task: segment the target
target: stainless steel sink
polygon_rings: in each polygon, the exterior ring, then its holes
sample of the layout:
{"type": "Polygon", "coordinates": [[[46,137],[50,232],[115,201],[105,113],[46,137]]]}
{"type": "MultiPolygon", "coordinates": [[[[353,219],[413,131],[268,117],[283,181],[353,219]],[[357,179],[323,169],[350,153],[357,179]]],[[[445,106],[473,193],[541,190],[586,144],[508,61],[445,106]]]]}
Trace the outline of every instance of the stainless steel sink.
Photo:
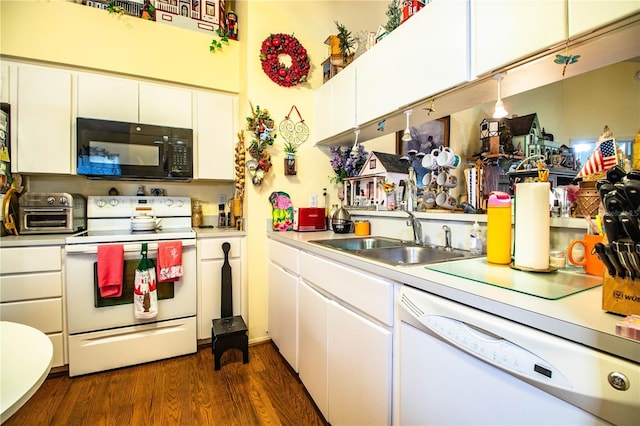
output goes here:
{"type": "Polygon", "coordinates": [[[353,238],[330,239],[322,240],[315,240],[309,242],[341,250],[352,251],[366,250],[389,247],[398,247],[404,244],[403,240],[395,239],[384,237],[357,237],[353,238]]]}
{"type": "Polygon", "coordinates": [[[434,246],[419,246],[416,245],[412,246],[392,247],[358,251],[354,253],[360,256],[392,265],[397,266],[410,266],[435,263],[468,257],[472,257],[470,253],[462,250],[453,249],[449,251],[445,250],[444,247],[434,246]]]}
{"type": "Polygon", "coordinates": [[[321,240],[313,240],[309,242],[330,248],[347,251],[355,255],[395,266],[411,266],[435,263],[471,257],[475,257],[468,251],[456,249],[446,250],[443,246],[427,245],[418,245],[413,242],[390,238],[373,236],[371,237],[359,237],[321,240]]]}

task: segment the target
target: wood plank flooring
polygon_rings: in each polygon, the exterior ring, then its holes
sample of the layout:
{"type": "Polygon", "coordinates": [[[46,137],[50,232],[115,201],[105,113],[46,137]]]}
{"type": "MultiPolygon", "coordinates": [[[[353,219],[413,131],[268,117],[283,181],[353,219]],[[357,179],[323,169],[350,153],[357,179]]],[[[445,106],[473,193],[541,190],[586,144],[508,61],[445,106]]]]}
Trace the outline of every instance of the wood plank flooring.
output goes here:
{"type": "Polygon", "coordinates": [[[5,426],[26,425],[273,425],[327,425],[296,375],[270,341],[250,346],[250,362],[243,365],[241,352],[237,350],[226,351],[221,358],[222,368],[215,372],[210,346],[200,348],[196,354],[105,372],[70,378],[66,374],[48,379],[28,402],[4,424],[5,426]]]}

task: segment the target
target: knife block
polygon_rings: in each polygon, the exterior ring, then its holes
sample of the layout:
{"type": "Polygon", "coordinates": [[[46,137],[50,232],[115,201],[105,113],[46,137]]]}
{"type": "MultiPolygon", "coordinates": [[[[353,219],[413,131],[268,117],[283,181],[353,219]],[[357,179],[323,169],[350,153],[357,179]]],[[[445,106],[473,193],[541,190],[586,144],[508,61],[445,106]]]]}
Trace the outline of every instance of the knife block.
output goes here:
{"type": "Polygon", "coordinates": [[[624,315],[640,315],[640,282],[635,282],[628,277],[623,278],[610,276],[605,269],[602,290],[603,299],[602,304],[602,309],[608,312],[624,315]]]}

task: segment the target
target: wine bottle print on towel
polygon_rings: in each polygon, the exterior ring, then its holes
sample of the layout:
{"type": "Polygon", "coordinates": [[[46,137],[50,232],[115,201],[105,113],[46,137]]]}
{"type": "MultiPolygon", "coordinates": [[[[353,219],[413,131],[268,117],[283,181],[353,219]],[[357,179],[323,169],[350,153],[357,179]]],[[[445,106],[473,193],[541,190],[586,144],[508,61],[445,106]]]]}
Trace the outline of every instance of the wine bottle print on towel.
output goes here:
{"type": "Polygon", "coordinates": [[[135,272],[134,291],[134,315],[136,319],[147,319],[156,318],[158,311],[157,292],[157,288],[155,268],[153,261],[147,258],[147,254],[148,250],[147,243],[142,243],[141,253],[142,257],[135,272]]]}
{"type": "Polygon", "coordinates": [[[293,229],[293,209],[291,199],[287,193],[279,191],[276,191],[271,193],[269,200],[272,206],[272,229],[276,231],[287,231],[293,229]]]}

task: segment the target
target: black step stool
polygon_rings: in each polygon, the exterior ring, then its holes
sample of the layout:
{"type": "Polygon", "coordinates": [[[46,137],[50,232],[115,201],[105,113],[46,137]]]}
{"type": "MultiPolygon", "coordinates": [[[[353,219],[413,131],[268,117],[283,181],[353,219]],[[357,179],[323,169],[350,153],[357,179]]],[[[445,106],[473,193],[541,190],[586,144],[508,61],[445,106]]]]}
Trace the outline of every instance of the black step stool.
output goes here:
{"type": "Polygon", "coordinates": [[[242,351],[244,364],[249,363],[247,326],[241,316],[233,316],[232,299],[232,272],[228,257],[230,245],[227,241],[222,244],[222,249],[224,253],[224,261],[221,272],[221,282],[222,286],[221,293],[221,314],[222,318],[212,319],[212,352],[214,356],[214,370],[221,370],[220,360],[224,352],[229,349],[238,349],[242,351]]]}
{"type": "Polygon", "coordinates": [[[238,349],[242,351],[243,355],[243,364],[249,363],[247,326],[241,316],[221,318],[212,320],[212,352],[214,356],[214,369],[219,371],[221,367],[220,362],[222,355],[227,349],[238,349]]]}

